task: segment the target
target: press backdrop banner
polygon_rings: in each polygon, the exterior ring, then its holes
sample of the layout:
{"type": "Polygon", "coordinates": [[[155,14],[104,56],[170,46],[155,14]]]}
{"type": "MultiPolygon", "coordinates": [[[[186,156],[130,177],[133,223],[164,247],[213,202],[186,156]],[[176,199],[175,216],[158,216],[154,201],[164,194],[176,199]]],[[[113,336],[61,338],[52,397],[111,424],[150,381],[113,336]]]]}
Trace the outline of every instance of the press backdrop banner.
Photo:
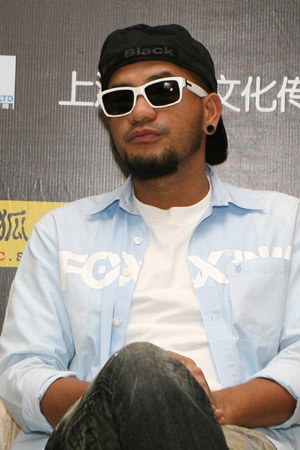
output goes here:
{"type": "Polygon", "coordinates": [[[232,183],[258,189],[278,190],[300,197],[299,168],[300,116],[300,0],[252,0],[216,0],[212,2],[201,0],[149,0],[145,2],[134,0],[1,0],[0,79],[0,291],[0,330],[4,315],[9,289],[33,225],[48,210],[79,198],[114,189],[123,182],[124,176],[114,161],[107,132],[99,117],[96,100],[97,88],[97,67],[101,46],[107,34],[113,30],[138,23],[157,24],[178,23],[188,28],[192,35],[206,45],[214,58],[220,93],[224,108],[223,116],[229,139],[229,160],[216,169],[223,179],[232,183]]]}

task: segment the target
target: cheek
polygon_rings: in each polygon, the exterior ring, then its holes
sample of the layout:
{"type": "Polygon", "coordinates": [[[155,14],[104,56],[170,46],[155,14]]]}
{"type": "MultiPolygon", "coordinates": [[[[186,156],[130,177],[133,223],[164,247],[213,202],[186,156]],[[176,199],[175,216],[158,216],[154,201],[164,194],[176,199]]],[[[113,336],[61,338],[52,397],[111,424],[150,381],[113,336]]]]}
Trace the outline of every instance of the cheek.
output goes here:
{"type": "Polygon", "coordinates": [[[109,131],[114,142],[116,143],[120,141],[122,134],[122,128],[121,123],[119,123],[118,124],[117,119],[110,119],[108,123],[109,127],[109,131]]]}
{"type": "Polygon", "coordinates": [[[114,122],[118,119],[114,119],[109,122],[109,130],[113,144],[114,144],[115,149],[122,159],[123,159],[125,152],[125,148],[123,136],[124,136],[124,132],[122,132],[122,128],[121,124],[114,122]]]}

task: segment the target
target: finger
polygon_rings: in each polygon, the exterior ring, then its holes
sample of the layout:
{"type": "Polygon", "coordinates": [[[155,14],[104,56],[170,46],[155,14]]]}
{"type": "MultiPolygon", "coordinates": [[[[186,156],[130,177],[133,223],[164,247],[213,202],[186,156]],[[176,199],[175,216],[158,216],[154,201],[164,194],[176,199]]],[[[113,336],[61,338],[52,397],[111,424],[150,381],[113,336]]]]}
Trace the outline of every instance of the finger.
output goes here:
{"type": "Polygon", "coordinates": [[[171,351],[167,351],[168,354],[173,357],[177,359],[181,362],[189,369],[190,369],[193,367],[197,367],[195,362],[192,359],[178,353],[171,351]]]}
{"type": "Polygon", "coordinates": [[[189,368],[189,369],[192,374],[205,390],[206,392],[209,391],[210,393],[210,390],[204,374],[202,370],[196,366],[197,367],[193,367],[189,368]]]}
{"type": "Polygon", "coordinates": [[[221,425],[223,425],[227,422],[225,422],[225,418],[223,410],[219,409],[218,409],[214,406],[212,404],[212,406],[214,413],[215,416],[218,421],[221,425]]]}

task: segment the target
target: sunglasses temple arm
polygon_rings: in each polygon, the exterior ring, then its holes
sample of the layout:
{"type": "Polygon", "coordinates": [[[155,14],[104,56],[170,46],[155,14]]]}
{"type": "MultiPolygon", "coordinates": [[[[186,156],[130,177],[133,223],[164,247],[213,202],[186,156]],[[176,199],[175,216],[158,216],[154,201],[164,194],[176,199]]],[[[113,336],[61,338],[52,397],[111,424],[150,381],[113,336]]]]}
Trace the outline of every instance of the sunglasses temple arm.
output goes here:
{"type": "Polygon", "coordinates": [[[208,95],[208,93],[202,88],[196,84],[190,81],[186,80],[186,88],[195,94],[200,97],[204,97],[208,95]]]}

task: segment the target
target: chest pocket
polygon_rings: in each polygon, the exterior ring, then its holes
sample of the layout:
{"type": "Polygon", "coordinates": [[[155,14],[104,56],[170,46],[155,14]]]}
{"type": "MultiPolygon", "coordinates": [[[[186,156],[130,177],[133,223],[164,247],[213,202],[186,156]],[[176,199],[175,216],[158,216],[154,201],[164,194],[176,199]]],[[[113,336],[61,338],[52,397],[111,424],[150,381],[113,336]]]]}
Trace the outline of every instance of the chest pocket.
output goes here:
{"type": "Polygon", "coordinates": [[[280,335],[287,295],[288,272],[289,268],[289,261],[283,258],[261,258],[235,263],[229,263],[227,267],[226,273],[229,283],[229,289],[233,318],[234,326],[237,330],[241,329],[249,331],[252,334],[271,340],[277,340],[280,335]]]}

